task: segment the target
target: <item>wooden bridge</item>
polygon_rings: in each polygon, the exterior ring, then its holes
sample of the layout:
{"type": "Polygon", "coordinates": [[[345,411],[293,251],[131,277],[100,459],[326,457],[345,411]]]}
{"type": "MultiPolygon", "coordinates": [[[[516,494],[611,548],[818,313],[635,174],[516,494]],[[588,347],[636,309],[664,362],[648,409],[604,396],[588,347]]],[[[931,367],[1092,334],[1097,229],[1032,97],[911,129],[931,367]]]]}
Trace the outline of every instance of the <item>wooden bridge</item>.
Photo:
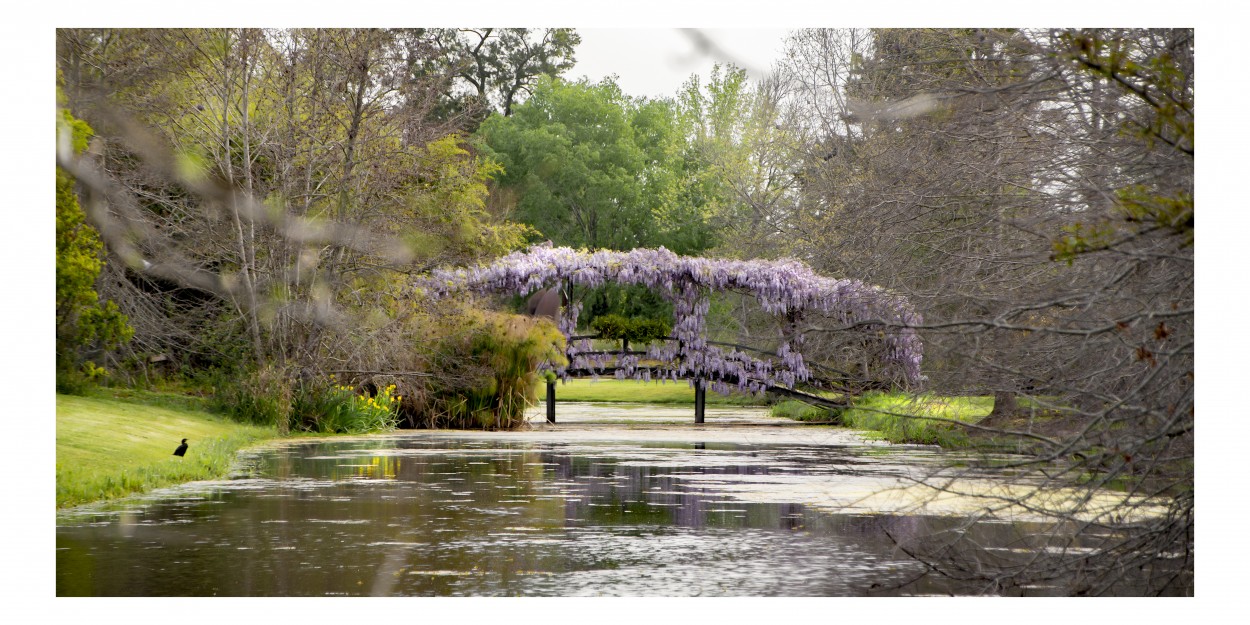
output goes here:
{"type": "MultiPolygon", "coordinates": [[[[855,395],[867,390],[888,388],[888,384],[869,382],[855,376],[814,363],[807,363],[808,368],[813,370],[809,380],[804,382],[804,386],[816,392],[827,390],[839,391],[845,395],[855,395]]],[[[848,407],[846,400],[836,400],[799,389],[767,384],[764,388],[765,392],[828,408],[839,409],[848,407]]],[[[695,398],[694,423],[699,424],[705,423],[706,394],[708,377],[692,370],[678,377],[694,380],[695,398]]],[[[564,373],[569,377],[578,378],[613,376],[621,367],[614,365],[606,365],[600,368],[586,367],[565,369],[564,373]]],[[[581,356],[635,356],[644,357],[649,354],[645,351],[631,350],[627,340],[621,338],[621,350],[580,351],[581,356]]],[[[556,381],[548,381],[546,385],[546,419],[548,423],[556,424],[556,381]]],[[[674,368],[670,365],[658,363],[653,365],[640,364],[632,367],[632,371],[650,371],[653,379],[667,379],[674,368]]],[[[777,358],[776,354],[739,344],[707,341],[709,345],[732,348],[744,352],[749,351],[769,359],[777,358]]],[[[598,335],[569,336],[570,346],[576,340],[594,340],[603,338],[598,335]]],[[[735,386],[740,381],[730,376],[719,376],[718,380],[735,386]]],[[[665,341],[676,341],[674,337],[664,337],[665,341]]]]}
{"type": "MultiPolygon", "coordinates": [[[[871,329],[883,347],[877,357],[881,364],[902,375],[908,384],[919,385],[925,380],[920,368],[923,346],[915,327],[923,321],[906,299],[888,290],[856,280],[824,277],[797,260],[742,260],[680,256],[664,248],[636,248],[628,251],[571,249],[546,242],[475,267],[437,269],[413,281],[417,290],[434,298],[500,293],[527,297],[525,313],[552,318],[569,346],[567,367],[556,368],[559,375],[579,377],[612,373],[623,367],[625,374],[654,371],[657,377],[691,379],[695,388],[695,422],[704,422],[706,387],[728,384],[781,395],[823,406],[842,408],[844,403],[817,394],[830,389],[850,396],[872,387],[854,376],[804,363],[800,323],[805,315],[834,319],[866,333],[871,329]],[[586,336],[574,336],[582,304],[571,296],[575,287],[593,289],[608,283],[647,287],[673,306],[673,323],[663,351],[632,352],[623,341],[620,351],[593,352],[586,336]],[[781,342],[776,354],[738,345],[707,342],[706,325],[711,293],[731,291],[755,299],[761,310],[780,320],[781,342]],[[797,382],[816,392],[794,388],[797,382]],[[735,348],[727,355],[718,345],[735,348]]],[[[554,384],[548,384],[548,421],[555,422],[554,384]]]]}

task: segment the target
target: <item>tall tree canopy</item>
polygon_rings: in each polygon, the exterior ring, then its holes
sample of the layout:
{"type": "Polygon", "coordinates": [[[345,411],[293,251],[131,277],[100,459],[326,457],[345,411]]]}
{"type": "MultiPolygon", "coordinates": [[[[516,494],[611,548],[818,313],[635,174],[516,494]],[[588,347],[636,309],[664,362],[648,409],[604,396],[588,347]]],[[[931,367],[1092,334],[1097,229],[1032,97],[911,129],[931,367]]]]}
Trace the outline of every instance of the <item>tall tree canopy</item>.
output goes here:
{"type": "Polygon", "coordinates": [[[575,30],[566,28],[529,29],[523,28],[443,28],[424,31],[437,54],[413,65],[417,77],[440,75],[452,78],[452,88],[447,90],[441,105],[443,113],[464,112],[480,120],[493,110],[506,116],[511,115],[513,108],[531,93],[539,78],[543,76],[557,77],[573,67],[575,60],[575,48],[582,40],[575,30]]]}
{"type": "Polygon", "coordinates": [[[743,68],[715,65],[705,84],[698,75],[692,76],[678,95],[679,120],[686,144],[683,160],[686,173],[681,200],[707,217],[716,243],[725,242],[716,252],[741,257],[781,257],[794,254],[785,231],[802,227],[797,199],[797,180],[792,174],[801,164],[802,144],[797,130],[780,106],[784,89],[775,76],[751,85],[743,68]]]}
{"type": "Polygon", "coordinates": [[[610,78],[597,84],[542,78],[530,99],[515,109],[512,117],[496,116],[487,120],[478,132],[482,142],[505,170],[499,179],[500,192],[516,196],[515,218],[531,225],[556,244],[595,249],[627,250],[636,247],[665,246],[679,253],[692,253],[706,248],[710,239],[701,215],[680,199],[686,173],[681,159],[683,143],[673,105],[667,101],[630,98],[610,78]]]}

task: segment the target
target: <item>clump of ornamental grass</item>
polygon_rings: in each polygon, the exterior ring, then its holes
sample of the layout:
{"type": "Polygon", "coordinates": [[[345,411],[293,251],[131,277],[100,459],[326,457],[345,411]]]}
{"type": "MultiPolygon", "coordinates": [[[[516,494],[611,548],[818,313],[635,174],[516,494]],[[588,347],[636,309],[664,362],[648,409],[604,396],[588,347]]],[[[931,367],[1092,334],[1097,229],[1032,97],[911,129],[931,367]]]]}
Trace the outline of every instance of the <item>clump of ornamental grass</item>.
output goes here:
{"type": "Polygon", "coordinates": [[[476,312],[461,320],[462,326],[443,335],[432,370],[440,372],[431,382],[417,423],[423,427],[469,429],[513,429],[523,424],[525,410],[537,401],[536,387],[543,371],[565,364],[563,336],[550,320],[493,313],[476,312]]]}

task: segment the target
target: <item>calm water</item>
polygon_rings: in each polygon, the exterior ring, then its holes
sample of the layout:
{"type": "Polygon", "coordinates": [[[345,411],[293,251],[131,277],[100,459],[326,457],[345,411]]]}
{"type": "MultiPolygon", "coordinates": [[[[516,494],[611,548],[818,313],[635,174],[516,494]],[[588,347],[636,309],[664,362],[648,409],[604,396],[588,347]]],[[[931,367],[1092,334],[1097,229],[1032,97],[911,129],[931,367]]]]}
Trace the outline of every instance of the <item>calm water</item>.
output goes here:
{"type": "MultiPolygon", "coordinates": [[[[562,407],[561,425],[507,433],[420,432],[377,438],[296,444],[262,451],[249,459],[247,477],[170,489],[136,501],[121,512],[78,510],[57,518],[57,595],[321,596],[325,595],[424,596],[650,595],[815,596],[980,593],[985,589],[930,576],[912,583],[922,569],[898,550],[894,541],[952,526],[956,518],[886,510],[863,499],[871,490],[937,462],[935,449],[870,445],[843,431],[799,426],[769,427],[759,413],[725,413],[710,427],[664,424],[663,410],[637,414],[617,425],[592,424],[604,409],[587,408],[577,420],[562,407]]],[[[1026,523],[986,522],[970,528],[986,544],[1017,547],[1038,528],[1026,523]]]]}

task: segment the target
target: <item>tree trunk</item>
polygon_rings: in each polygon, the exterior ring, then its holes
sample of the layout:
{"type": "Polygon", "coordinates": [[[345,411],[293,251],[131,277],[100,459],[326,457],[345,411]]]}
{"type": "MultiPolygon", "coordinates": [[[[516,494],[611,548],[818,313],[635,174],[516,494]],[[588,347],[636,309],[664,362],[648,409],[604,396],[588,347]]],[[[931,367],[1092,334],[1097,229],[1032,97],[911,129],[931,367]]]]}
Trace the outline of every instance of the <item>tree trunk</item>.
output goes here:
{"type": "Polygon", "coordinates": [[[986,417],[986,421],[1007,418],[1013,415],[1018,411],[1017,396],[1016,392],[1006,391],[995,391],[992,412],[986,417]]]}

